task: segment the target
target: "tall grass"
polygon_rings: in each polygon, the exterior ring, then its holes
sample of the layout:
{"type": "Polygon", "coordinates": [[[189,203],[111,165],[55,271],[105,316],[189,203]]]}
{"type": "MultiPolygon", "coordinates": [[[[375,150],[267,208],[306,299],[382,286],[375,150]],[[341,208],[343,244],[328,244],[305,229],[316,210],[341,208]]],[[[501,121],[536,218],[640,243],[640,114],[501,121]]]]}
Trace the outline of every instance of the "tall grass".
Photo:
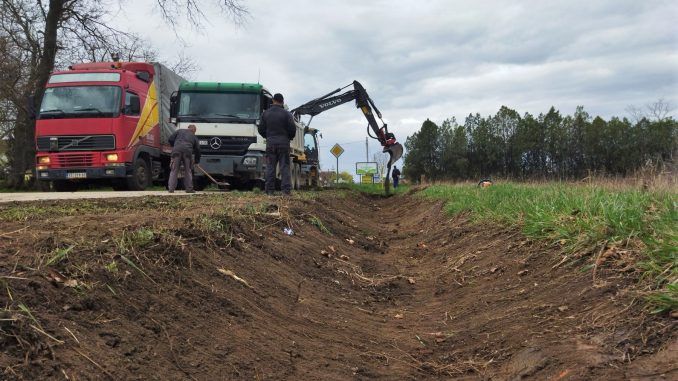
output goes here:
{"type": "Polygon", "coordinates": [[[472,185],[434,185],[421,192],[424,197],[447,200],[446,209],[451,213],[471,212],[472,219],[489,220],[502,224],[519,226],[526,236],[561,244],[568,253],[593,253],[599,248],[614,247],[640,253],[639,263],[646,276],[653,280],[658,291],[651,298],[657,307],[657,311],[678,310],[677,286],[678,282],[678,210],[678,194],[670,191],[647,192],[633,189],[617,190],[594,186],[585,186],[557,183],[537,185],[506,183],[482,189],[472,185]]]}

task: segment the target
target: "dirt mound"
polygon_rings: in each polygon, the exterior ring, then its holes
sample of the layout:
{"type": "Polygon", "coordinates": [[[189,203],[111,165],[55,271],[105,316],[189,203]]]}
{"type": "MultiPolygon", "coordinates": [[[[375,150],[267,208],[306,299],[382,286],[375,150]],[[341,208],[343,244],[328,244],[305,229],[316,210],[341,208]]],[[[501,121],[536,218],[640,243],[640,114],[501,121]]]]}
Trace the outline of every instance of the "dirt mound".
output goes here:
{"type": "Polygon", "coordinates": [[[633,278],[612,270],[598,271],[595,283],[589,270],[560,264],[558,249],[524,239],[516,229],[471,224],[465,216],[448,217],[440,203],[431,203],[410,195],[383,199],[343,193],[322,192],[318,195],[300,194],[291,199],[268,198],[251,194],[211,195],[169,201],[160,199],[36,203],[1,207],[0,262],[1,300],[5,308],[0,317],[0,370],[5,379],[189,379],[202,380],[225,379],[441,379],[636,379],[675,376],[675,323],[645,313],[632,285],[633,278]]]}

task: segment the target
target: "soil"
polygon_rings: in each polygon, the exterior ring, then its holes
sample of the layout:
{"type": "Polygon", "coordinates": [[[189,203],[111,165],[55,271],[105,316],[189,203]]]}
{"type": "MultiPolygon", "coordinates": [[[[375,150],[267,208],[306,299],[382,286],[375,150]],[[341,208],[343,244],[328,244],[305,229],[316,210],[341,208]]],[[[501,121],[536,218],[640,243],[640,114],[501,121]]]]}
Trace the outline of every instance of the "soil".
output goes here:
{"type": "Polygon", "coordinates": [[[446,215],[443,204],[425,200],[415,194],[386,198],[334,191],[272,199],[256,194],[220,194],[168,200],[160,197],[87,201],[50,201],[0,206],[0,303],[0,375],[6,380],[440,380],[678,380],[676,319],[647,313],[638,281],[638,272],[609,263],[592,272],[589,257],[566,262],[557,244],[529,241],[517,229],[472,222],[467,215],[446,215]]]}

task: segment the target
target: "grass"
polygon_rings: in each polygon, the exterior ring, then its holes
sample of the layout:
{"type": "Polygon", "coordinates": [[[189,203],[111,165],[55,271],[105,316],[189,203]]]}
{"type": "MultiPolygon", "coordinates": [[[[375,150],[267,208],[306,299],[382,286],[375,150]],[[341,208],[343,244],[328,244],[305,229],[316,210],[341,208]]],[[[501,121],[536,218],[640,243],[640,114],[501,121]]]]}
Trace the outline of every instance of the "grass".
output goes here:
{"type": "Polygon", "coordinates": [[[46,266],[51,266],[49,265],[57,264],[67,257],[69,252],[75,247],[75,245],[71,245],[71,246],[64,248],[59,248],[55,249],[48,261],[47,260],[46,266]]]}
{"type": "Polygon", "coordinates": [[[446,209],[451,213],[471,212],[472,218],[478,221],[491,221],[505,225],[519,226],[527,237],[544,240],[562,245],[566,253],[593,253],[602,248],[625,250],[642,253],[638,266],[644,271],[643,276],[652,280],[656,289],[649,299],[654,305],[656,312],[678,310],[678,231],[678,194],[666,191],[648,192],[633,189],[612,190],[594,186],[583,186],[553,183],[538,185],[506,183],[482,189],[472,185],[433,185],[421,192],[423,197],[447,200],[446,209]]]}
{"type": "Polygon", "coordinates": [[[156,234],[151,228],[143,227],[133,231],[123,231],[123,234],[118,239],[114,239],[118,253],[122,254],[130,252],[136,249],[142,248],[148,245],[154,241],[156,234]]]}
{"type": "MultiPolygon", "coordinates": [[[[384,195],[384,189],[383,184],[344,184],[343,187],[364,193],[368,194],[377,195],[384,195]]],[[[407,185],[400,185],[394,189],[391,184],[390,190],[391,194],[398,194],[405,193],[409,189],[407,185]]]]}

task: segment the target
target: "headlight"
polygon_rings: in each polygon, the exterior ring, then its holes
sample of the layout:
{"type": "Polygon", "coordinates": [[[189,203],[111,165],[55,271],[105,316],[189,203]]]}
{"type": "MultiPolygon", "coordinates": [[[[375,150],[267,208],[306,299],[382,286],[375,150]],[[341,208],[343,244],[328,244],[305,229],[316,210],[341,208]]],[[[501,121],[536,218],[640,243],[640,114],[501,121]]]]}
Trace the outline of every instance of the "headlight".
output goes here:
{"type": "Polygon", "coordinates": [[[250,166],[256,166],[257,164],[257,158],[255,157],[245,157],[243,160],[243,165],[250,166]]]}
{"type": "Polygon", "coordinates": [[[108,161],[113,162],[118,161],[118,154],[116,153],[112,153],[114,154],[107,154],[105,155],[106,161],[108,161]]]}
{"type": "Polygon", "coordinates": [[[38,157],[38,163],[41,164],[50,164],[50,157],[48,156],[40,156],[42,157],[38,157]]]}

